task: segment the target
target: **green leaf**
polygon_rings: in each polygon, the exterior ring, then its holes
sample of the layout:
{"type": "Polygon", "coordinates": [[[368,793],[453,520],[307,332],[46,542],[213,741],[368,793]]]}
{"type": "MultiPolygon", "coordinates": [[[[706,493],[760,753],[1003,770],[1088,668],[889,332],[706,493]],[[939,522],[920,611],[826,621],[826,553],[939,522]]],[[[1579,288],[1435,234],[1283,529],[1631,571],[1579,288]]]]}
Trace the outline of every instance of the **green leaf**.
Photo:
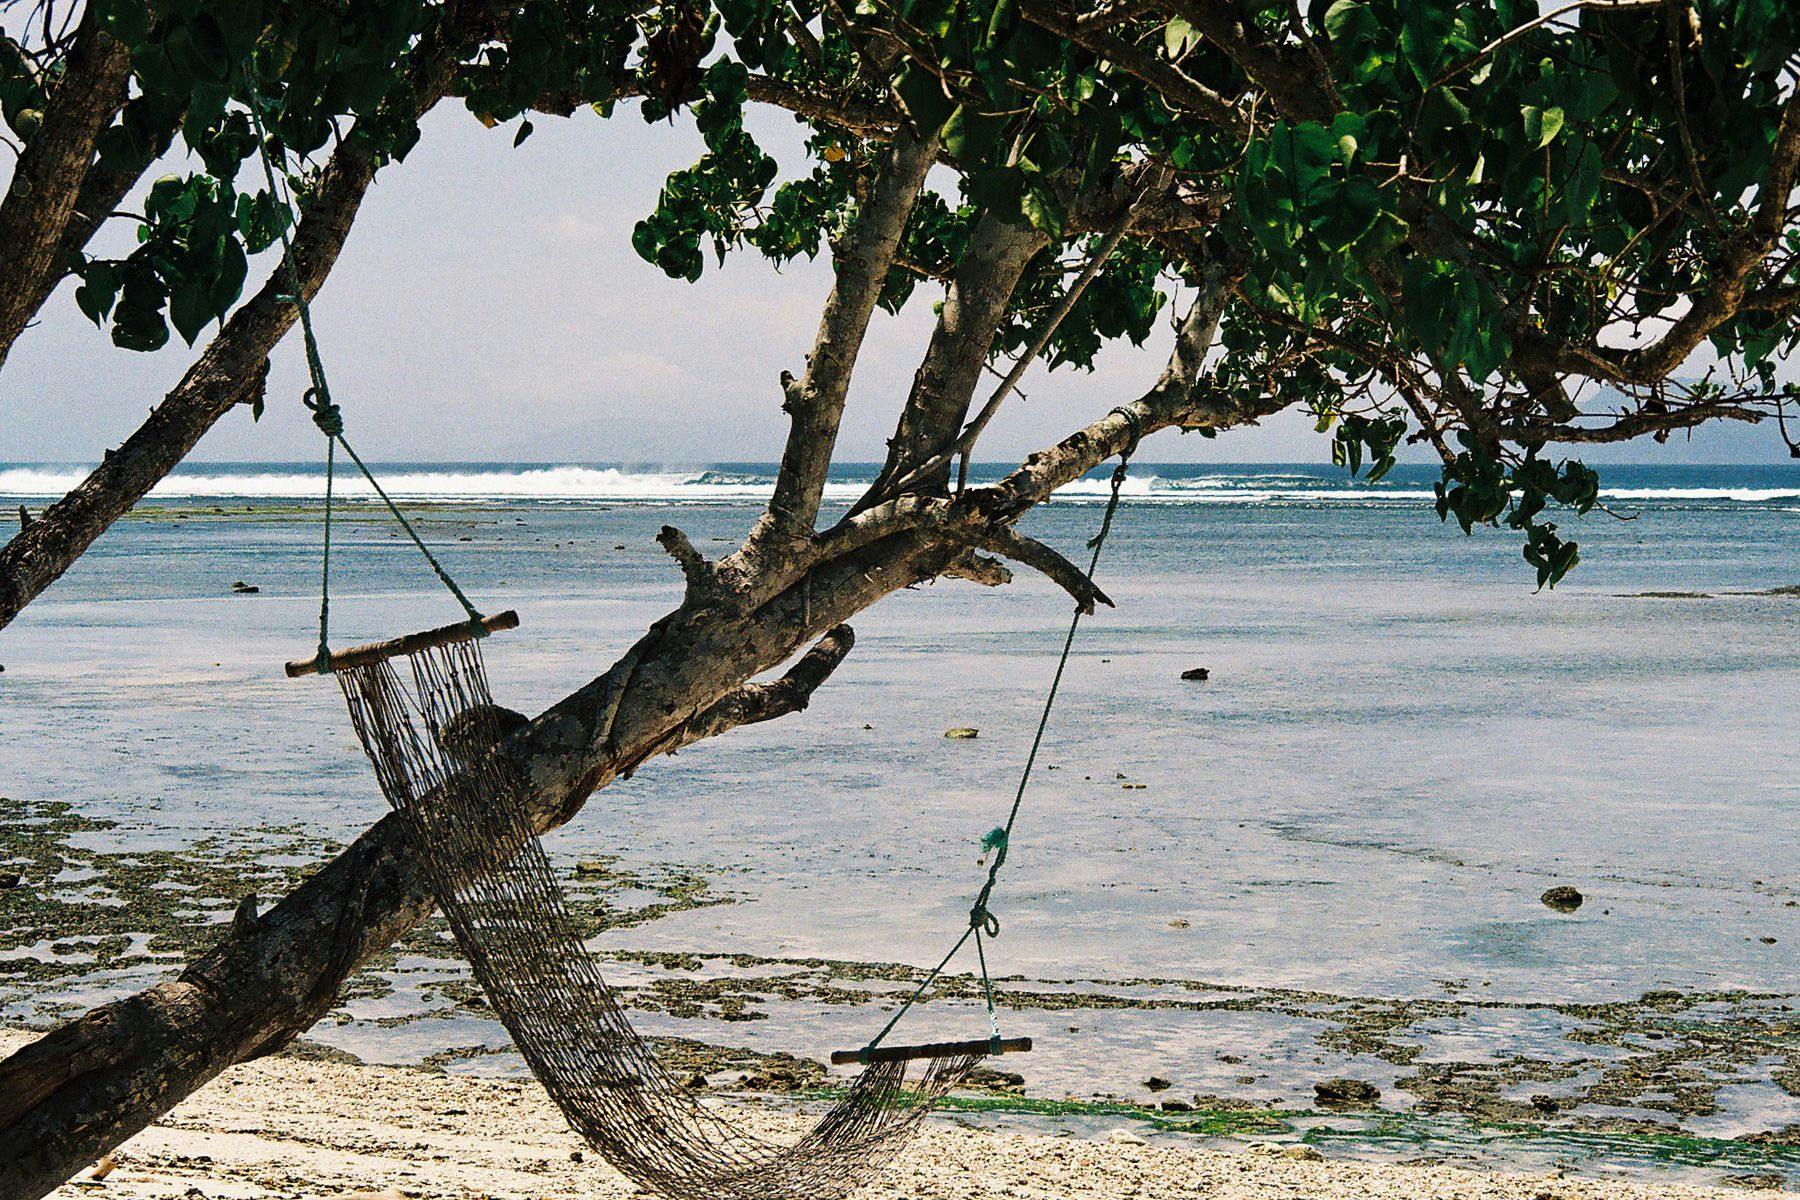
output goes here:
{"type": "Polygon", "coordinates": [[[1538,108],[1532,105],[1522,106],[1523,125],[1527,144],[1533,149],[1541,149],[1549,144],[1563,128],[1565,121],[1565,111],[1559,107],[1538,108]]]}

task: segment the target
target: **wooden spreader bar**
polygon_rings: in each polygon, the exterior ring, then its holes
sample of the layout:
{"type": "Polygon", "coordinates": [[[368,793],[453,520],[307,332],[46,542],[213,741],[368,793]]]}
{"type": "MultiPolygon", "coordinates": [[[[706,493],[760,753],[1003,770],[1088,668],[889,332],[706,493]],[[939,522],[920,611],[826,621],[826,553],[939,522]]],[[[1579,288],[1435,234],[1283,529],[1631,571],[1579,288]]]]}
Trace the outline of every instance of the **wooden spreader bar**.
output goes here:
{"type": "Polygon", "coordinates": [[[1001,1038],[997,1041],[986,1039],[905,1045],[879,1046],[873,1049],[835,1050],[830,1056],[830,1062],[835,1065],[905,1061],[974,1055],[1030,1052],[1034,1045],[1030,1037],[1001,1038]]]}
{"type": "MultiPolygon", "coordinates": [[[[390,658],[414,653],[426,649],[472,640],[479,636],[475,622],[463,621],[429,630],[417,632],[383,642],[365,644],[333,653],[323,665],[317,657],[285,663],[285,673],[290,678],[363,666],[390,658]]],[[[507,610],[481,619],[478,628],[487,634],[517,628],[521,621],[516,611],[507,610]]]]}

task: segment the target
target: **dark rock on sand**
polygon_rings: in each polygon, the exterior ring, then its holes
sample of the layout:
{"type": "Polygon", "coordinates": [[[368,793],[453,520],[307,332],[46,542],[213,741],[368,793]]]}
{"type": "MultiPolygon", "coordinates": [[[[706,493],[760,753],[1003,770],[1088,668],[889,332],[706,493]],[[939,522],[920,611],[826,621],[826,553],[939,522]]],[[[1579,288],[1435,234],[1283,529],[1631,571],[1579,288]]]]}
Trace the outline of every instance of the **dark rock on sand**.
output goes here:
{"type": "Polygon", "coordinates": [[[1381,1097],[1381,1089],[1366,1081],[1347,1078],[1334,1078],[1314,1083],[1315,1099],[1321,1104],[1329,1106],[1366,1106],[1375,1104],[1381,1097]]]}
{"type": "Polygon", "coordinates": [[[1175,1099],[1169,1099],[1161,1102],[1160,1107],[1162,1111],[1170,1113],[1185,1113],[1193,1111],[1193,1105],[1186,1101],[1175,1099]]]}
{"type": "Polygon", "coordinates": [[[1152,1076],[1143,1082],[1145,1088],[1153,1092],[1167,1091],[1172,1085],[1171,1081],[1159,1076],[1152,1076]]]}
{"type": "Polygon", "coordinates": [[[1584,897],[1580,891],[1572,886],[1560,885],[1549,889],[1541,895],[1540,900],[1545,906],[1562,913],[1572,913],[1579,909],[1584,901],[1584,897]]]}
{"type": "Polygon", "coordinates": [[[1208,680],[1210,676],[1209,668],[1197,667],[1182,672],[1180,678],[1185,681],[1196,681],[1203,682],[1208,680]]]}
{"type": "Polygon", "coordinates": [[[252,594],[257,594],[261,591],[259,586],[253,585],[241,580],[232,583],[230,590],[235,594],[245,595],[252,594]]]}

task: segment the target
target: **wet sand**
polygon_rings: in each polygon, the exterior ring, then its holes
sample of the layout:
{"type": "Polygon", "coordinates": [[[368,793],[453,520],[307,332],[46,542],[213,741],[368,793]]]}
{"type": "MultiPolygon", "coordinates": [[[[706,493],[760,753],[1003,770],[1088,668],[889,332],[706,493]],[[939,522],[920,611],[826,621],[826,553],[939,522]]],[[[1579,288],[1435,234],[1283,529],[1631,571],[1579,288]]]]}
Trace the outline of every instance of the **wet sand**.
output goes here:
{"type": "MultiPolygon", "coordinates": [[[[582,1145],[534,1083],[462,1077],[424,1069],[381,1067],[284,1056],[235,1067],[122,1148],[103,1182],[89,1171],[54,1194],[61,1200],[110,1196],[123,1200],[349,1196],[380,1197],[604,1198],[643,1194],[582,1145]]],[[[938,1119],[861,1195],[870,1200],[956,1200],[994,1197],[1212,1197],[1218,1200],[1360,1200],[1698,1200],[1742,1196],[1743,1190],[1474,1171],[1432,1164],[1381,1164],[1319,1159],[1310,1147],[1266,1145],[1226,1151],[1145,1142],[1126,1129],[1091,1138],[999,1132],[938,1119]]],[[[807,1118],[741,1103],[735,1113],[761,1134],[799,1136],[807,1118]]],[[[0,1052],[16,1047],[27,1035],[0,1030],[0,1052]]]]}

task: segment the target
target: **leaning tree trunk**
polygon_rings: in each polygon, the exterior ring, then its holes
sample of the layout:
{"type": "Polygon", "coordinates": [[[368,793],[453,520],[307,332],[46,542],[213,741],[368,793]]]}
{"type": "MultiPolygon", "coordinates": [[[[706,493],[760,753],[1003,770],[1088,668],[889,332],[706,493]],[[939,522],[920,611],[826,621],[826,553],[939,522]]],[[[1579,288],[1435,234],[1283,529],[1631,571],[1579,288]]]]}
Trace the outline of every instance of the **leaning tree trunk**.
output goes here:
{"type": "MultiPolygon", "coordinates": [[[[398,817],[385,817],[261,918],[237,922],[222,941],[171,981],[97,1009],[0,1061],[0,1199],[35,1200],[132,1135],[231,1064],[280,1047],[325,1015],[347,975],[430,914],[432,903],[398,817]]],[[[766,720],[798,708],[849,646],[848,630],[836,631],[779,684],[740,686],[742,681],[785,660],[808,638],[883,595],[935,572],[945,555],[904,534],[812,573],[805,595],[789,594],[746,615],[680,608],[659,623],[606,674],[542,715],[515,739],[528,778],[532,820],[541,831],[567,820],[593,791],[654,755],[750,721],[766,720]]]]}

